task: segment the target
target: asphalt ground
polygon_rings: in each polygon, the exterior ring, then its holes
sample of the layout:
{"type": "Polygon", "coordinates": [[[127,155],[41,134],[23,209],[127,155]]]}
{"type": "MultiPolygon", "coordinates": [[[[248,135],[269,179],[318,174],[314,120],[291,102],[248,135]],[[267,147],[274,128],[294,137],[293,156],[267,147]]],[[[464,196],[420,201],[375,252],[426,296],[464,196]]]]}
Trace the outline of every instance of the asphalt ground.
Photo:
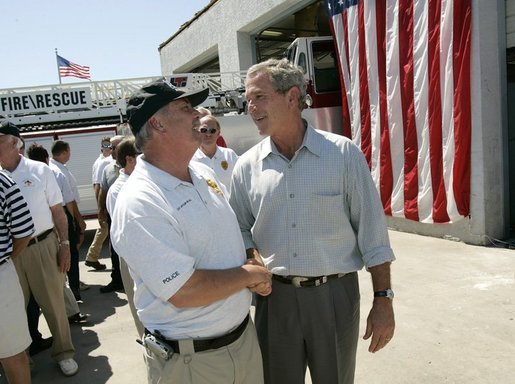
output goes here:
{"type": "MultiPolygon", "coordinates": [[[[515,250],[473,246],[448,240],[390,231],[390,236],[397,260],[392,266],[392,278],[395,295],[396,333],[387,348],[375,354],[367,352],[369,341],[359,340],[355,383],[359,384],[492,383],[498,384],[515,383],[515,250]]],[[[50,349],[33,357],[35,365],[31,375],[34,384],[53,383],[86,384],[94,383],[131,384],[147,383],[141,348],[135,341],[137,336],[125,295],[118,292],[103,294],[98,289],[110,281],[110,270],[96,271],[84,265],[85,255],[95,230],[91,229],[86,232],[86,239],[81,251],[81,280],[90,285],[90,289],[82,292],[83,302],[80,306],[82,312],[90,315],[86,324],[70,326],[76,351],[75,358],[80,368],[78,374],[69,378],[64,377],[50,357],[50,349]]],[[[372,292],[369,273],[362,271],[360,277],[362,302],[361,311],[361,335],[363,335],[372,300],[372,292]]],[[[39,328],[46,338],[50,334],[42,316],[39,328]]],[[[107,249],[104,245],[102,262],[110,266],[107,249]]],[[[0,384],[7,383],[0,370],[0,384]]],[[[90,222],[87,228],[94,228],[94,222],[90,222]]],[[[307,372],[306,383],[312,383],[307,372]]]]}

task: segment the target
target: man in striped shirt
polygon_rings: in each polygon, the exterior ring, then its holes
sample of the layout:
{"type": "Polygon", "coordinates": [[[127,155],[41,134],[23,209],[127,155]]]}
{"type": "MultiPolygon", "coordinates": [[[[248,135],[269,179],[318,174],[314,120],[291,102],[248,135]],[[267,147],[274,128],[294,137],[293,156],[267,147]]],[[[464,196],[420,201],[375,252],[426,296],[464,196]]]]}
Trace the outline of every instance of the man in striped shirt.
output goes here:
{"type": "Polygon", "coordinates": [[[47,165],[25,158],[18,153],[21,143],[19,129],[13,124],[3,120],[0,124],[0,164],[16,182],[28,205],[34,222],[35,234],[31,239],[27,247],[15,261],[16,268],[26,303],[28,303],[31,291],[41,308],[53,337],[52,356],[65,376],[72,376],[78,372],[78,365],[73,358],[75,351],[71,338],[70,328],[64,305],[63,288],[66,273],[70,267],[70,243],[68,239],[68,226],[67,219],[62,206],[63,197],[52,171],[47,165]]]}
{"type": "Polygon", "coordinates": [[[11,259],[17,257],[22,250],[26,247],[34,230],[34,225],[27,204],[15,182],[3,172],[0,171],[0,311],[1,315],[0,320],[0,361],[4,369],[8,382],[13,383],[30,383],[30,373],[28,356],[25,351],[31,343],[26,317],[23,294],[16,271],[11,259]]]}

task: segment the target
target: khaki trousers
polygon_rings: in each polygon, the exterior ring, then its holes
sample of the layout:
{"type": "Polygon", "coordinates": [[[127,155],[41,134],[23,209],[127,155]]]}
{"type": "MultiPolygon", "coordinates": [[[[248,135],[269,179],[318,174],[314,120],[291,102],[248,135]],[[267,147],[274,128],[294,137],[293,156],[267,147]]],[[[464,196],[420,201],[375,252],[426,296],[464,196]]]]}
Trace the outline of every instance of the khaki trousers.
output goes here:
{"type": "Polygon", "coordinates": [[[108,227],[106,222],[101,222],[99,228],[96,230],[94,238],[87,252],[86,261],[90,261],[95,262],[99,259],[103,244],[106,238],[108,237],[109,233],[108,227]]]}
{"type": "Polygon", "coordinates": [[[66,282],[63,289],[64,297],[65,308],[67,316],[68,317],[70,317],[80,312],[80,309],[73,293],[70,288],[68,282],[66,282]]]}
{"type": "Polygon", "coordinates": [[[145,350],[144,357],[147,365],[148,383],[155,384],[204,384],[223,383],[246,384],[263,384],[263,371],[261,355],[253,322],[249,321],[246,329],[239,339],[227,346],[218,349],[195,353],[193,349],[193,340],[178,341],[181,354],[174,354],[170,360],[165,361],[150,353],[145,350]]]}
{"type": "Polygon", "coordinates": [[[120,271],[125,293],[126,293],[128,302],[134,322],[136,327],[137,333],[140,338],[144,336],[144,327],[140,321],[134,303],[134,283],[127,266],[126,262],[120,256],[120,271]]]}
{"type": "Polygon", "coordinates": [[[51,233],[43,240],[26,248],[14,261],[24,296],[26,306],[31,292],[39,305],[46,320],[53,338],[52,356],[57,362],[74,356],[75,349],[72,343],[70,329],[64,303],[63,288],[65,281],[65,275],[58,270],[58,242],[55,233],[51,233]]]}

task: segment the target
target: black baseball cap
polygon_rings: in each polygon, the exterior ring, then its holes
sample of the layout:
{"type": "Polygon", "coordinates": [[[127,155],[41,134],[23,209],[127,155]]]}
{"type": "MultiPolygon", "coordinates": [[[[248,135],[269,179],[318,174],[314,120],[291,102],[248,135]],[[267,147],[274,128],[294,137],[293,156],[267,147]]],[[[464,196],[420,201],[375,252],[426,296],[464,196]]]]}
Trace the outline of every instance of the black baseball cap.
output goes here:
{"type": "Polygon", "coordinates": [[[20,135],[19,130],[16,125],[7,120],[0,120],[0,135],[12,135],[17,137],[20,138],[20,135]]]}
{"type": "Polygon", "coordinates": [[[144,86],[130,97],[127,108],[127,113],[128,121],[131,127],[131,131],[136,135],[149,118],[161,108],[170,102],[181,99],[188,99],[193,107],[202,103],[207,97],[209,93],[209,88],[196,91],[186,92],[178,89],[169,83],[164,77],[144,86]]]}

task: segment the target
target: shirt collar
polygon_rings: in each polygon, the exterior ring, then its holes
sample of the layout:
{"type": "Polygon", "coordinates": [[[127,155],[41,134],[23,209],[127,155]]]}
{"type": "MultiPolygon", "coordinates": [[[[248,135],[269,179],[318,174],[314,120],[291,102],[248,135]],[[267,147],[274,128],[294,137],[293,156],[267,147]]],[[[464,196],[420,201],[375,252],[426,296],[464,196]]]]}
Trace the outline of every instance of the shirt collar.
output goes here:
{"type": "MultiPolygon", "coordinates": [[[[137,159],[136,165],[133,173],[138,173],[151,180],[156,184],[166,190],[173,190],[182,184],[183,185],[190,185],[192,184],[183,181],[156,167],[143,159],[143,155],[139,155],[137,159]]],[[[198,185],[198,181],[202,178],[200,174],[194,169],[190,165],[189,167],[190,175],[192,179],[194,185],[198,185]]]]}
{"type": "MultiPolygon", "coordinates": [[[[316,156],[320,157],[322,153],[322,135],[318,132],[315,129],[310,123],[308,123],[303,119],[307,126],[303,141],[298,151],[304,147],[316,156]]],[[[263,142],[263,144],[259,160],[262,161],[268,156],[272,153],[281,156],[275,145],[269,136],[263,142]]]]}

